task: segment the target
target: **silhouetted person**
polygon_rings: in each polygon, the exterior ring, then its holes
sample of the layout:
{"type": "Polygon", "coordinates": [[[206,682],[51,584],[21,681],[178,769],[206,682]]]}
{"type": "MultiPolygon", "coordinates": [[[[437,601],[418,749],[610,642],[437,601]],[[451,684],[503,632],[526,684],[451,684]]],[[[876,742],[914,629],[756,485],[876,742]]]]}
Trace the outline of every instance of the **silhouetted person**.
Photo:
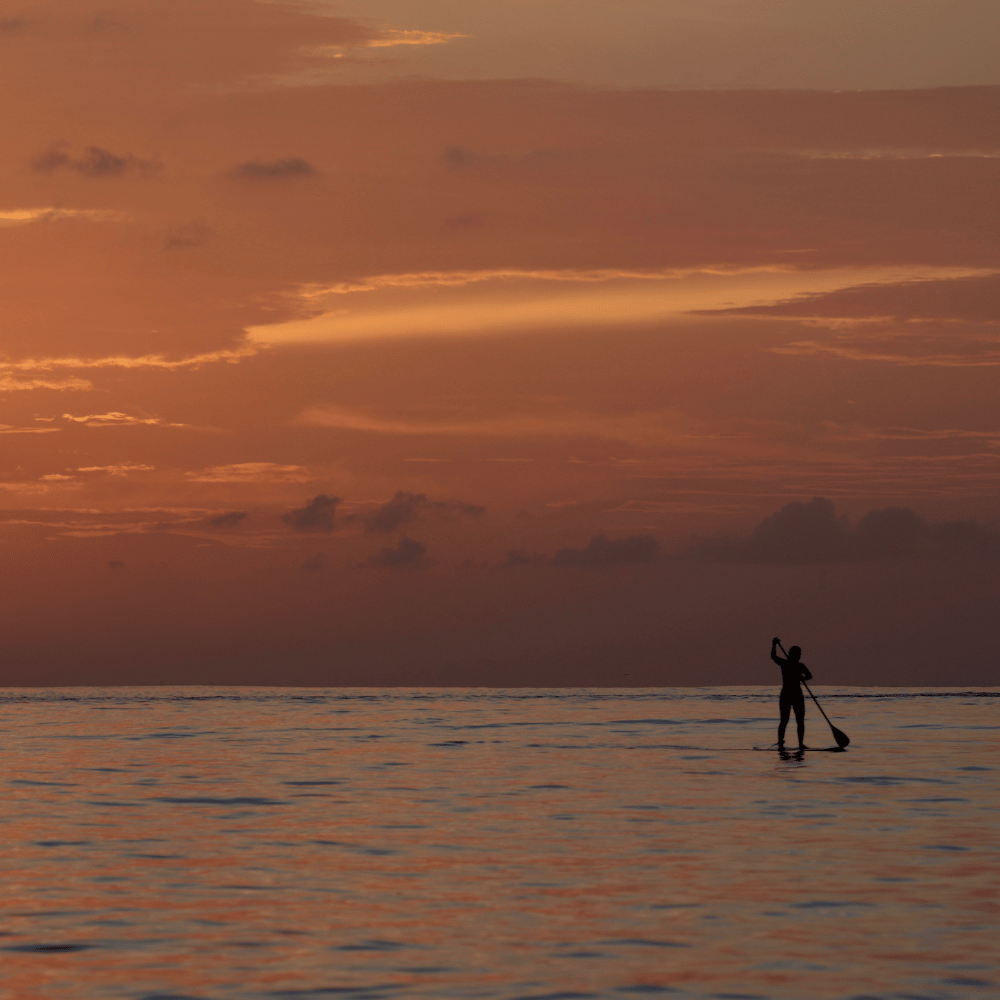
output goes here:
{"type": "Polygon", "coordinates": [[[787,659],[777,656],[776,649],[781,642],[777,637],[772,640],[771,659],[781,667],[782,675],[782,687],[779,700],[780,712],[780,721],[778,729],[778,746],[783,749],[786,726],[789,720],[790,712],[794,710],[796,721],[799,747],[804,748],[804,717],[805,705],[801,685],[802,680],[808,681],[812,679],[811,673],[805,665],[800,662],[801,650],[799,646],[793,646],[788,650],[787,659]]]}

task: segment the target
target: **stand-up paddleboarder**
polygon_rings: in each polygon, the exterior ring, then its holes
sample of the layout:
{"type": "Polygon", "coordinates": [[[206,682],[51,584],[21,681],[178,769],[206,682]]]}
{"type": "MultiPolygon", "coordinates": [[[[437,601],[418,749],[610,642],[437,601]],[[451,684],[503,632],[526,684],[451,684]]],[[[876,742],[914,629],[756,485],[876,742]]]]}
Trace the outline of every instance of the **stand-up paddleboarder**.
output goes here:
{"type": "Polygon", "coordinates": [[[790,713],[793,709],[796,719],[799,748],[805,748],[804,739],[804,698],[801,687],[801,681],[808,681],[812,679],[811,673],[805,665],[800,662],[801,650],[797,645],[789,648],[786,658],[779,657],[775,651],[780,644],[778,637],[772,640],[771,659],[781,667],[783,681],[779,699],[780,717],[777,740],[779,748],[783,748],[786,727],[789,720],[790,713]]]}

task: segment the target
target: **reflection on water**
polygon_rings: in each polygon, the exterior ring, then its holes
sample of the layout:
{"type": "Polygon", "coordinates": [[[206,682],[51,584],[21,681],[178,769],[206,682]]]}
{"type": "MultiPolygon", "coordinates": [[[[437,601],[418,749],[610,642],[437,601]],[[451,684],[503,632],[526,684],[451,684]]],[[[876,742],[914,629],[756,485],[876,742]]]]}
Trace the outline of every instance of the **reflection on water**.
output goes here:
{"type": "MultiPolygon", "coordinates": [[[[531,998],[614,997],[961,1000],[997,996],[997,791],[1000,692],[861,692],[825,688],[824,708],[853,739],[848,752],[780,755],[749,749],[774,739],[775,691],[755,688],[557,691],[148,688],[0,691],[0,761],[6,800],[0,818],[0,995],[18,1000],[59,997],[184,998],[531,998]]],[[[807,742],[822,747],[830,735],[815,711],[807,711],[807,742]]]]}

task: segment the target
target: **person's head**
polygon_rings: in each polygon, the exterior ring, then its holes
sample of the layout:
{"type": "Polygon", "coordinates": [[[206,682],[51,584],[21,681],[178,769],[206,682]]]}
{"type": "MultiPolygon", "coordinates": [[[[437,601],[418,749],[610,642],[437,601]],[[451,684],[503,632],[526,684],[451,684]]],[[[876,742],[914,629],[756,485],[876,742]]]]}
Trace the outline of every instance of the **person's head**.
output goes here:
{"type": "Polygon", "coordinates": [[[789,661],[798,662],[801,656],[801,647],[794,645],[788,649],[788,657],[789,661]]]}

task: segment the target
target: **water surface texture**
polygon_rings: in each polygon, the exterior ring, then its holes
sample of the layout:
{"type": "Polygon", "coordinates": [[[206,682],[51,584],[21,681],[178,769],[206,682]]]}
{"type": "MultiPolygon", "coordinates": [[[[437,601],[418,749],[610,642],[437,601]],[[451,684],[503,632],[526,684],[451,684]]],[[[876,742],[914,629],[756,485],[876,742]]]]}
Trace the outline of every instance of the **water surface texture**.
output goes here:
{"type": "MultiPolygon", "coordinates": [[[[807,753],[799,760],[749,749],[775,739],[776,690],[753,688],[619,690],[79,688],[0,691],[0,745],[5,802],[0,819],[0,988],[5,998],[202,998],[501,998],[786,998],[790,1000],[961,1000],[997,996],[999,692],[816,689],[831,717],[853,740],[845,753],[807,753]]],[[[830,746],[829,730],[809,703],[806,741],[830,746]]]]}

